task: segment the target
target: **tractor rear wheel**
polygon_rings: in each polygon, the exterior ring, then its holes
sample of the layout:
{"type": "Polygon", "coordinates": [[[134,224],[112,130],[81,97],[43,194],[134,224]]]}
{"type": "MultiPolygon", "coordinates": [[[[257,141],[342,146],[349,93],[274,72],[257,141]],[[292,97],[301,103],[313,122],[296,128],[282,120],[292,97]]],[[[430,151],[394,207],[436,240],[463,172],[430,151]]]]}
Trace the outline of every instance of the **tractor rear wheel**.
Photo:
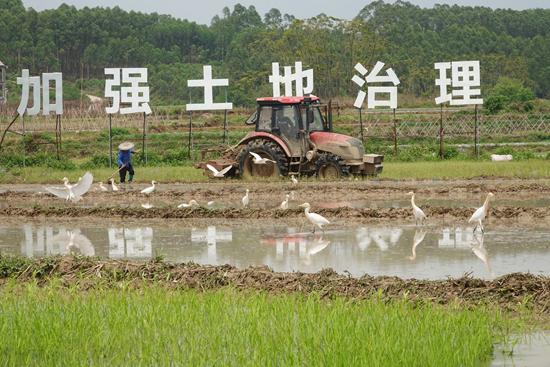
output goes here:
{"type": "Polygon", "coordinates": [[[262,177],[266,178],[273,177],[286,176],[288,172],[288,161],[284,152],[279,145],[274,142],[262,139],[256,139],[245,145],[237,157],[237,162],[239,162],[239,170],[241,177],[245,178],[258,177],[262,177]],[[254,152],[262,157],[275,161],[276,163],[267,162],[266,164],[255,164],[254,159],[250,152],[254,152]]]}
{"type": "Polygon", "coordinates": [[[319,157],[316,162],[316,173],[318,178],[327,180],[328,179],[337,179],[349,176],[349,166],[346,166],[340,157],[336,155],[329,153],[322,153],[319,157]]]}

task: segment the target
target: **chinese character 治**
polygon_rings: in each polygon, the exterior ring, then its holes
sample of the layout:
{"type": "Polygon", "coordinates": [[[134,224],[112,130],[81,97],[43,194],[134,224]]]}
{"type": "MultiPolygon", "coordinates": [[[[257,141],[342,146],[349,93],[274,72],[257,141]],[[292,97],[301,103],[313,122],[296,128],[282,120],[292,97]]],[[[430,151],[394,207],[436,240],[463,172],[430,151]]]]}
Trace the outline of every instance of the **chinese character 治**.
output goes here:
{"type": "Polygon", "coordinates": [[[355,108],[362,108],[365,99],[367,96],[367,108],[372,109],[378,107],[388,107],[392,109],[397,108],[397,87],[400,83],[400,81],[391,67],[386,70],[386,75],[379,75],[385,65],[383,62],[378,61],[369,74],[368,71],[360,62],[355,65],[355,70],[362,76],[354,75],[352,81],[361,88],[366,84],[373,83],[392,83],[392,86],[368,86],[366,94],[363,90],[359,91],[354,104],[355,108]],[[375,97],[380,94],[385,94],[389,95],[389,99],[379,100],[375,97]]]}
{"type": "Polygon", "coordinates": [[[108,114],[114,114],[118,113],[122,114],[141,113],[151,114],[151,110],[149,103],[149,87],[140,85],[141,84],[147,84],[148,72],[147,68],[105,68],[105,75],[112,75],[113,79],[107,79],[105,85],[105,98],[112,98],[112,106],[105,109],[108,114]],[[121,104],[125,105],[129,107],[121,107],[121,104]],[[114,87],[120,88],[116,91],[114,87]]]}
{"type": "Polygon", "coordinates": [[[22,69],[22,77],[17,77],[17,84],[21,85],[22,91],[21,100],[17,112],[22,116],[26,113],[27,115],[32,116],[37,115],[41,109],[41,96],[42,98],[42,109],[43,115],[48,115],[52,111],[59,115],[63,114],[62,73],[42,73],[42,84],[39,76],[29,76],[29,69],[22,69]],[[55,85],[55,99],[54,104],[50,103],[50,82],[53,81],[55,85]],[[29,108],[28,106],[31,86],[33,90],[33,106],[29,108]]]}
{"type": "Polygon", "coordinates": [[[206,64],[203,68],[203,80],[187,80],[188,87],[200,87],[204,88],[204,103],[194,104],[186,104],[186,110],[189,111],[220,110],[231,110],[233,107],[232,103],[214,103],[213,98],[213,87],[222,86],[229,86],[229,79],[212,79],[212,66],[206,64]]]}
{"type": "Polygon", "coordinates": [[[436,79],[436,86],[440,86],[440,96],[435,99],[436,104],[441,104],[447,102],[454,106],[463,105],[474,105],[483,104],[483,99],[479,98],[481,96],[480,83],[480,61],[460,61],[458,62],[443,62],[435,64],[435,69],[439,71],[439,79],[436,79]],[[451,68],[451,78],[448,79],[447,72],[451,68]],[[450,86],[452,88],[451,92],[447,91],[450,86]]]}
{"type": "Polygon", "coordinates": [[[272,63],[272,74],[269,78],[269,82],[273,84],[273,97],[281,97],[281,84],[284,84],[285,88],[284,96],[290,97],[294,96],[292,86],[294,81],[296,86],[296,96],[304,96],[313,92],[314,82],[314,78],[313,69],[302,70],[302,62],[295,62],[295,72],[292,73],[292,66],[284,66],[284,74],[282,77],[279,72],[279,63],[272,63]],[[304,78],[306,82],[306,86],[304,86],[304,78]]]}

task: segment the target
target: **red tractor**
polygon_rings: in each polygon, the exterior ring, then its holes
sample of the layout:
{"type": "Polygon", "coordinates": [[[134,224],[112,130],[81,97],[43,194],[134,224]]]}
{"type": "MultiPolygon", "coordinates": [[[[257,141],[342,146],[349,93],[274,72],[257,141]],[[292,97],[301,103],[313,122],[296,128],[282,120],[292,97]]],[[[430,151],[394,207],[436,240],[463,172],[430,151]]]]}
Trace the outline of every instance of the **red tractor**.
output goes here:
{"type": "Polygon", "coordinates": [[[383,156],[364,153],[362,141],[352,137],[332,132],[331,107],[326,108],[326,118],[322,112],[323,106],[317,96],[307,96],[305,97],[293,97],[261,98],[257,99],[258,109],[247,119],[246,124],[255,126],[255,130],[247,134],[237,145],[226,150],[221,159],[201,163],[197,166],[204,169],[208,163],[219,170],[229,166],[233,167],[226,175],[231,177],[273,177],[293,175],[316,176],[320,178],[338,178],[350,175],[376,175],[382,171],[383,156]],[[268,160],[262,164],[257,164],[252,153],[268,160]]]}

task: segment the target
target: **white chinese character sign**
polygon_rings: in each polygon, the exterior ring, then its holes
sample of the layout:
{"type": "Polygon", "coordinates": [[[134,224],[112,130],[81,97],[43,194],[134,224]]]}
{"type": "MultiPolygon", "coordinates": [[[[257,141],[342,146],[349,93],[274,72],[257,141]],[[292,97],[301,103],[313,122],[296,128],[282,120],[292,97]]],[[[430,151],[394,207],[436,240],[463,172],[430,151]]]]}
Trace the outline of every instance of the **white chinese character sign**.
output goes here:
{"type": "Polygon", "coordinates": [[[297,62],[295,62],[294,71],[293,74],[291,66],[284,66],[284,75],[280,76],[280,70],[279,63],[272,63],[272,74],[269,78],[269,82],[272,83],[273,89],[273,97],[281,97],[281,85],[284,85],[284,97],[299,96],[304,96],[313,92],[314,84],[314,78],[313,69],[302,70],[302,62],[297,62]],[[295,84],[295,95],[293,92],[293,84],[295,84]]]}
{"type": "Polygon", "coordinates": [[[385,65],[383,62],[378,61],[370,72],[360,63],[355,64],[355,69],[360,75],[354,75],[352,81],[361,88],[367,83],[367,92],[360,90],[359,91],[354,104],[355,108],[362,108],[365,98],[367,98],[367,109],[373,109],[377,107],[388,107],[392,109],[397,109],[397,87],[400,83],[400,81],[392,68],[388,68],[386,71],[386,75],[380,75],[385,65]],[[375,83],[386,84],[392,84],[388,85],[371,86],[368,84],[377,84],[375,83]],[[380,95],[388,95],[388,98],[382,99],[376,97],[380,95]]]}
{"type": "Polygon", "coordinates": [[[440,96],[435,99],[436,104],[440,104],[448,102],[453,106],[475,105],[479,105],[483,104],[483,99],[481,99],[480,80],[480,61],[459,61],[457,62],[443,62],[435,64],[435,69],[439,71],[439,77],[436,81],[436,86],[440,86],[440,96]],[[449,69],[451,72],[451,78],[447,77],[449,69]]]}
{"type": "Polygon", "coordinates": [[[231,110],[233,107],[232,103],[214,103],[213,90],[214,87],[225,86],[229,86],[229,79],[213,79],[212,74],[212,66],[206,64],[203,68],[203,79],[197,80],[188,80],[187,85],[190,87],[202,87],[204,91],[204,103],[191,103],[186,105],[186,111],[224,110],[231,110]]]}
{"type": "Polygon", "coordinates": [[[17,77],[17,84],[21,85],[22,91],[20,103],[17,111],[20,116],[28,115],[31,116],[37,115],[42,108],[43,115],[49,115],[50,112],[55,112],[56,115],[63,115],[63,109],[62,76],[61,72],[53,73],[42,73],[42,79],[38,76],[30,76],[28,69],[22,69],[22,77],[17,77]],[[50,85],[52,81],[55,85],[54,90],[54,104],[50,103],[50,85]],[[28,107],[31,87],[33,98],[33,107],[28,107]]]}
{"type": "Polygon", "coordinates": [[[107,79],[105,85],[105,98],[112,98],[112,106],[105,109],[108,114],[122,114],[141,113],[150,114],[151,110],[149,103],[149,87],[144,85],[148,83],[148,72],[147,68],[105,68],[105,75],[112,75],[113,79],[107,79]]]}

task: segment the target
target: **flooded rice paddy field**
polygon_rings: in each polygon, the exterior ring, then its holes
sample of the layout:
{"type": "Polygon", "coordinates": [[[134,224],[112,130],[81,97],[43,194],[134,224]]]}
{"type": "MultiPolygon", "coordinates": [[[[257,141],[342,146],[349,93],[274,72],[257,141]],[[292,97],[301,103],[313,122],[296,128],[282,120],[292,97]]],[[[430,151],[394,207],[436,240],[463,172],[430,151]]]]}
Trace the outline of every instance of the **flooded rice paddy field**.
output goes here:
{"type": "Polygon", "coordinates": [[[184,220],[128,220],[50,219],[42,218],[29,220],[9,219],[0,224],[0,253],[33,257],[56,255],[79,254],[109,259],[150,260],[160,255],[165,261],[176,263],[192,262],[204,265],[232,265],[239,268],[265,265],[277,272],[298,272],[313,273],[329,268],[339,273],[360,277],[366,274],[373,276],[395,276],[405,279],[437,279],[458,278],[468,273],[475,278],[492,279],[509,273],[527,273],[550,276],[550,227],[531,227],[487,226],[485,234],[473,231],[473,226],[432,226],[416,227],[410,224],[377,225],[367,226],[341,222],[323,232],[311,233],[311,226],[302,219],[293,222],[252,220],[220,220],[206,219],[184,220]]]}
{"type": "Polygon", "coordinates": [[[212,265],[230,264],[240,268],[266,265],[275,271],[313,273],[327,268],[356,277],[364,275],[425,279],[455,278],[468,274],[478,278],[488,279],[519,272],[550,276],[550,180],[469,180],[452,182],[442,181],[400,182],[376,181],[302,182],[295,186],[287,182],[259,182],[229,181],[194,184],[160,185],[158,191],[148,197],[138,193],[147,184],[134,184],[119,192],[92,191],[75,205],[42,193],[42,185],[0,185],[0,253],[35,257],[76,253],[108,259],[147,260],[159,256],[170,262],[193,262],[212,265]],[[484,234],[474,232],[467,220],[489,191],[495,194],[484,234]],[[298,204],[311,202],[312,209],[332,221],[325,233],[313,234],[298,204]],[[416,202],[429,214],[427,226],[416,227],[412,220],[408,191],[417,192],[416,202]],[[287,192],[291,194],[290,209],[285,212],[277,208],[287,192]],[[177,209],[177,205],[193,199],[204,205],[197,208],[177,209]],[[240,202],[246,188],[250,189],[250,208],[242,208],[240,202]],[[142,204],[150,204],[154,208],[144,209],[142,204]]]}

